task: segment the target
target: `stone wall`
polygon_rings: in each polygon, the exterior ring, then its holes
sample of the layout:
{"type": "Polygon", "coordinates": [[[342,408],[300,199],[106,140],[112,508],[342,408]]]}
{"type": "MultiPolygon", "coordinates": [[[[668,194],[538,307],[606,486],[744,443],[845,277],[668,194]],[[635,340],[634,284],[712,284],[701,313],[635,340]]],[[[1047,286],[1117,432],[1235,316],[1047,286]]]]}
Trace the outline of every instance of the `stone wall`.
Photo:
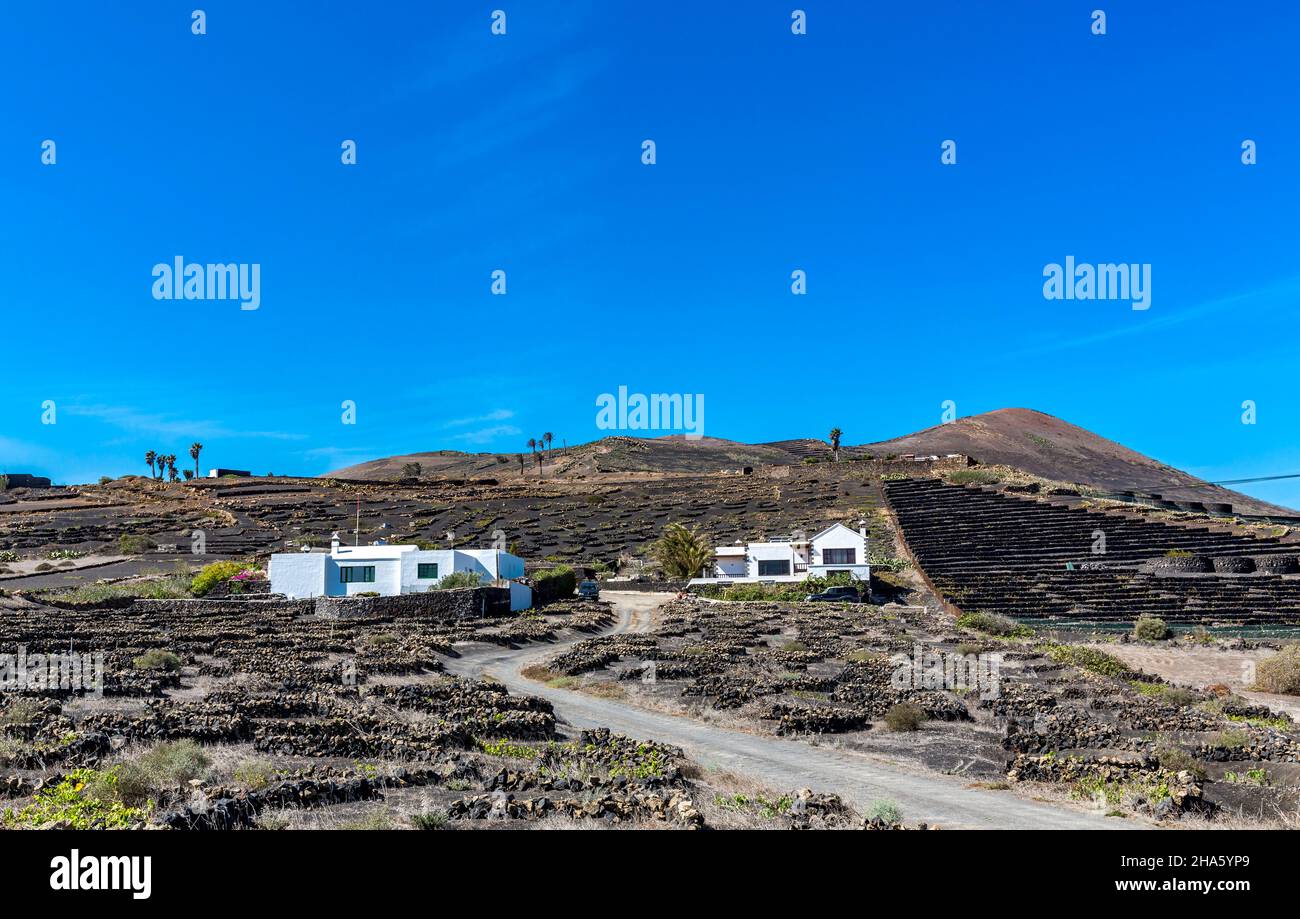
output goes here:
{"type": "Polygon", "coordinates": [[[393,596],[337,598],[317,598],[311,602],[316,615],[335,618],[373,616],[399,617],[406,616],[441,619],[453,619],[474,616],[510,616],[510,593],[507,588],[480,587],[452,590],[431,590],[426,592],[393,596]]]}
{"type": "Polygon", "coordinates": [[[671,592],[675,593],[686,589],[688,580],[677,580],[675,581],[605,581],[599,582],[600,590],[605,591],[665,592],[671,592]]]}
{"type": "Polygon", "coordinates": [[[138,611],[211,613],[247,612],[251,609],[264,608],[269,611],[337,618],[380,616],[391,617],[413,616],[440,619],[453,619],[472,616],[511,616],[509,589],[494,587],[480,587],[391,596],[338,598],[237,600],[233,599],[218,599],[136,600],[132,608],[138,611]]]}

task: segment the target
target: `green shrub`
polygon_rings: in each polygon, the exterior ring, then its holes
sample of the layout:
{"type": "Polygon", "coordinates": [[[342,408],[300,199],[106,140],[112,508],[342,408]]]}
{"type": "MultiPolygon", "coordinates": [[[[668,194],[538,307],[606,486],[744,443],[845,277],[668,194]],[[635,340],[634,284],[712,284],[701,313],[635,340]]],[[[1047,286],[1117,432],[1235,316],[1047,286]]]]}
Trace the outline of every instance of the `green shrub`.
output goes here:
{"type": "Polygon", "coordinates": [[[1171,559],[1184,559],[1193,557],[1193,553],[1187,550],[1173,549],[1165,552],[1164,557],[1171,559]]]}
{"type": "Polygon", "coordinates": [[[699,591],[700,595],[714,599],[742,602],[747,601],[801,601],[808,595],[820,592],[832,586],[854,585],[860,593],[867,588],[866,583],[852,579],[846,572],[834,575],[810,577],[801,582],[765,584],[741,584],[728,587],[708,586],[699,591]]]}
{"type": "Polygon", "coordinates": [[[1066,645],[1054,644],[1047,647],[1044,653],[1054,662],[1073,666],[1103,676],[1122,678],[1132,678],[1137,675],[1117,658],[1100,650],[1076,645],[1066,645]]]}
{"type": "Polygon", "coordinates": [[[911,703],[904,702],[893,705],[886,713],[884,719],[887,726],[891,731],[900,732],[908,732],[917,731],[927,719],[925,712],[919,707],[911,703]]]}
{"type": "Polygon", "coordinates": [[[131,534],[123,534],[118,541],[118,553],[125,555],[136,555],[143,554],[153,551],[156,547],[155,541],[149,537],[131,534]]]}
{"type": "Polygon", "coordinates": [[[1144,615],[1135,620],[1133,635],[1136,639],[1146,641],[1158,641],[1167,638],[1170,633],[1169,627],[1164,620],[1154,616],[1144,615]]]}
{"type": "Polygon", "coordinates": [[[483,753],[493,756],[520,759],[536,759],[540,753],[534,748],[526,745],[514,743],[508,740],[489,741],[478,739],[475,744],[483,753]]]}
{"type": "Polygon", "coordinates": [[[266,788],[276,780],[276,772],[271,763],[265,760],[257,759],[248,759],[239,763],[232,772],[232,779],[243,788],[254,791],[266,788]]]}
{"type": "Polygon", "coordinates": [[[1250,742],[1250,735],[1240,730],[1231,729],[1219,732],[1212,736],[1210,740],[1211,746],[1233,749],[1241,749],[1247,747],[1250,742]]]}
{"type": "Polygon", "coordinates": [[[218,585],[247,570],[251,570],[248,565],[235,561],[222,561],[209,564],[202,569],[193,579],[190,586],[191,593],[198,598],[205,595],[218,585]]]}
{"type": "Polygon", "coordinates": [[[10,550],[0,551],[0,563],[13,563],[18,562],[20,558],[17,552],[10,550]]]}
{"type": "Polygon", "coordinates": [[[1196,777],[1203,780],[1206,775],[1204,764],[1189,752],[1182,748],[1172,745],[1162,744],[1155,749],[1154,754],[1161,768],[1174,772],[1189,771],[1196,777]]]}
{"type": "Polygon", "coordinates": [[[412,815],[411,820],[413,826],[418,830],[440,830],[446,827],[448,820],[446,813],[434,812],[426,812],[412,815]]]}
{"type": "Polygon", "coordinates": [[[1270,784],[1270,778],[1267,770],[1260,768],[1247,770],[1244,774],[1228,770],[1223,777],[1226,782],[1237,784],[1247,784],[1262,787],[1270,784]]]}
{"type": "Polygon", "coordinates": [[[1010,638],[1028,638],[1034,635],[1034,630],[1005,616],[993,613],[978,611],[962,615],[957,620],[957,626],[999,637],[1010,638]]]}
{"type": "Polygon", "coordinates": [[[893,801],[881,800],[873,803],[866,814],[867,818],[881,821],[887,824],[898,824],[902,822],[903,816],[901,810],[893,801]]]}
{"type": "Polygon", "coordinates": [[[133,667],[138,670],[154,670],[168,672],[178,671],[182,665],[182,659],[175,653],[159,649],[152,649],[133,659],[133,667]]]}
{"type": "Polygon", "coordinates": [[[557,567],[541,571],[533,576],[533,586],[537,593],[538,603],[544,604],[557,600],[573,596],[577,585],[577,579],[576,574],[570,566],[562,565],[557,567]]]}
{"type": "Polygon", "coordinates": [[[161,743],[136,757],[122,762],[113,768],[114,780],[102,790],[97,788],[94,793],[103,798],[111,792],[119,801],[128,806],[140,806],[160,800],[164,794],[181,789],[190,781],[205,776],[211,762],[198,743],[189,739],[161,743]]]}
{"type": "Polygon", "coordinates": [[[471,588],[481,586],[483,582],[481,574],[470,571],[460,571],[451,573],[441,578],[437,584],[435,589],[444,590],[471,588]]]}
{"type": "Polygon", "coordinates": [[[1278,653],[1257,663],[1255,683],[1252,688],[1261,692],[1292,695],[1300,695],[1300,644],[1290,644],[1281,648],[1278,653]]]}

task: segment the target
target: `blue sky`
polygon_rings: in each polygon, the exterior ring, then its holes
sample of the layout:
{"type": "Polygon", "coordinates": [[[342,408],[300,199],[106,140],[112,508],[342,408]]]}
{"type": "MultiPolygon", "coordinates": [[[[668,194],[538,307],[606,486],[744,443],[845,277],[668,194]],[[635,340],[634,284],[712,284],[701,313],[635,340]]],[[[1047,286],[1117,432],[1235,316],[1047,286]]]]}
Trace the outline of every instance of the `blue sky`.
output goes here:
{"type": "MultiPolygon", "coordinates": [[[[850,444],[888,438],[938,423],[946,399],[964,416],[1011,405],[1038,408],[1210,479],[1300,471],[1295,400],[1300,68],[1300,17],[1289,4],[1008,2],[999,4],[807,2],[808,35],[790,34],[790,3],[493,2],[485,3],[206,2],[207,35],[190,34],[192,2],[6,4],[0,11],[0,263],[6,370],[0,390],[0,468],[80,481],[144,470],[145,449],[184,454],[195,438],[207,445],[203,464],[310,475],[376,456],[436,449],[517,450],[546,429],[571,443],[596,439],[595,397],[618,390],[705,394],[707,434],[750,441],[824,435],[837,424],[850,444]],[[259,263],[261,308],[243,312],[233,301],[155,301],[151,268],[180,254],[189,261],[259,263]],[[1151,264],[1152,308],[1134,312],[1127,302],[1044,300],[1042,268],[1065,260],[1151,264]],[[507,35],[490,34],[492,7],[507,11],[507,35]],[[1093,7],[1107,10],[1107,35],[1090,33],[1093,7]],[[343,140],[357,141],[358,165],[340,164],[343,140]],[[507,271],[508,294],[491,295],[490,273],[507,271]],[[790,293],[792,270],[808,272],[808,294],[790,293]],[[1257,141],[1258,164],[1241,164],[1242,140],[1257,141]],[[940,144],[957,141],[957,165],[940,164],[940,144]],[[57,164],[40,163],[42,140],[57,142],[57,164]],[[641,164],[642,140],[657,142],[657,164],[641,164]],[[1258,424],[1240,423],[1244,400],[1257,402],[1258,424]],[[356,402],[356,425],[341,424],[342,401],[356,402]],[[41,424],[44,401],[56,403],[57,424],[41,424]]],[[[1300,507],[1300,485],[1284,482],[1245,490],[1300,507]]]]}

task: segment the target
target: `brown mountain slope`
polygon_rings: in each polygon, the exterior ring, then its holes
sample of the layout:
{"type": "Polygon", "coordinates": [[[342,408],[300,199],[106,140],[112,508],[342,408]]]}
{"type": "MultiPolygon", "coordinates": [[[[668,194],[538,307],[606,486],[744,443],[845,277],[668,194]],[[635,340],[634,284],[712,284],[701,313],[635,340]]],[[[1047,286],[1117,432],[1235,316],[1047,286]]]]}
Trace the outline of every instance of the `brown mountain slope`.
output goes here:
{"type": "MultiPolygon", "coordinates": [[[[707,473],[761,465],[786,465],[799,462],[804,454],[786,449],[780,444],[751,445],[711,437],[689,440],[679,434],[656,438],[613,436],[586,444],[564,447],[557,445],[545,454],[544,473],[548,476],[580,475],[607,472],[686,472],[707,473]]],[[[463,453],[453,450],[390,457],[366,462],[331,472],[328,476],[352,479],[390,480],[399,476],[405,463],[420,463],[422,474],[455,478],[495,477],[519,470],[517,454],[463,453]]],[[[535,455],[525,450],[522,455],[529,471],[536,468],[535,455]]]]}
{"type": "Polygon", "coordinates": [[[1155,492],[1172,501],[1230,502],[1239,513],[1276,514],[1289,515],[1295,512],[1218,486],[1207,486],[1202,480],[1053,416],[1027,409],[1012,408],[964,418],[895,439],[845,449],[851,455],[869,453],[877,457],[906,453],[929,454],[964,453],[984,464],[1009,465],[1038,476],[1115,491],[1155,492]]]}
{"type": "MultiPolygon", "coordinates": [[[[1018,407],[974,416],[891,440],[841,450],[846,457],[869,453],[878,458],[903,453],[933,454],[964,453],[985,464],[1005,464],[1045,478],[1116,491],[1156,492],[1171,500],[1231,503],[1239,513],[1293,515],[1293,511],[1219,487],[1208,486],[1199,479],[1055,417],[1018,407]]],[[[752,445],[710,437],[694,440],[677,435],[654,438],[616,436],[565,448],[557,445],[545,455],[544,474],[547,478],[613,473],[708,473],[734,470],[744,466],[795,465],[807,458],[827,459],[830,446],[816,439],[798,439],[752,445]]],[[[517,454],[470,453],[441,451],[383,458],[341,469],[327,475],[343,478],[388,481],[398,478],[405,463],[420,462],[423,476],[454,478],[502,478],[519,472],[517,454]]],[[[536,472],[535,456],[522,451],[527,470],[536,472]]]]}

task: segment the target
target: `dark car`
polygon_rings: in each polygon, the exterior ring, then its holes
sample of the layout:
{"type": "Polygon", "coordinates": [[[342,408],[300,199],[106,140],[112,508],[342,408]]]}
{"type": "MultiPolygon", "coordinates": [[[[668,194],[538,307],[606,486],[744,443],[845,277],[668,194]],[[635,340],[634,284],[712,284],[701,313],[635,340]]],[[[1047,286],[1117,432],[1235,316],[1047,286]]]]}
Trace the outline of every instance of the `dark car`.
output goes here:
{"type": "Polygon", "coordinates": [[[809,602],[842,602],[855,603],[866,602],[856,587],[848,585],[842,586],[832,586],[819,593],[809,595],[804,599],[809,602]]]}
{"type": "Polygon", "coordinates": [[[578,586],[578,594],[580,598],[593,600],[599,598],[599,586],[597,582],[593,580],[583,580],[578,586]]]}

